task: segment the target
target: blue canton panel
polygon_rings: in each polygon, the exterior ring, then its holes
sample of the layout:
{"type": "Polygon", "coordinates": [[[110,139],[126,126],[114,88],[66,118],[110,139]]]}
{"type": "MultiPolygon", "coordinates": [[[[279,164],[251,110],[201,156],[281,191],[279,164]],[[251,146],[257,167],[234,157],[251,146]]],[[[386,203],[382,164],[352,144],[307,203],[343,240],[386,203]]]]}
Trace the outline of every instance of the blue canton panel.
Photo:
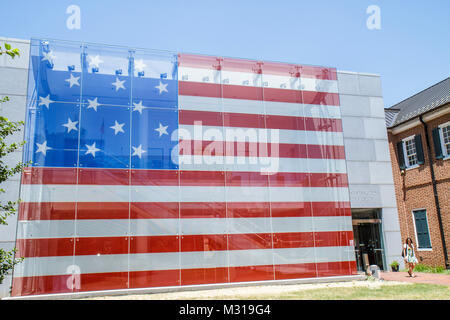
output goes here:
{"type": "Polygon", "coordinates": [[[49,108],[41,107],[36,110],[35,116],[33,124],[34,128],[34,140],[33,151],[29,160],[33,161],[34,166],[76,167],[77,163],[79,119],[79,105],[71,103],[51,103],[49,108]]]}
{"type": "Polygon", "coordinates": [[[32,161],[33,166],[109,168],[126,168],[153,169],[178,169],[178,152],[174,149],[178,144],[176,132],[172,140],[172,134],[178,127],[178,102],[177,55],[170,53],[156,53],[125,48],[115,48],[98,45],[89,45],[37,40],[32,40],[27,119],[24,161],[32,161]]]}
{"type": "Polygon", "coordinates": [[[84,105],[82,109],[81,121],[80,150],[80,167],[115,168],[128,168],[130,159],[130,107],[106,106],[98,106],[97,111],[84,105]]]}
{"type": "Polygon", "coordinates": [[[132,168],[149,169],[178,169],[178,153],[174,149],[178,144],[178,137],[177,132],[172,132],[178,128],[178,111],[169,109],[146,108],[141,113],[138,111],[133,111],[132,116],[132,168]]]}

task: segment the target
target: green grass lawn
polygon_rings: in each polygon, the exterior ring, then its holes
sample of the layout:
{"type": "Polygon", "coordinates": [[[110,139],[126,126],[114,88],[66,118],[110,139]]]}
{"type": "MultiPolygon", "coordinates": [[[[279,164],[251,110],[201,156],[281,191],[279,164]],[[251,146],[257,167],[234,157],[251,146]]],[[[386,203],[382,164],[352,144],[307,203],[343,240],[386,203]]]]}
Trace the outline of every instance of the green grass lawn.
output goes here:
{"type": "Polygon", "coordinates": [[[280,296],[280,299],[303,299],[326,300],[369,300],[367,299],[376,300],[450,300],[450,288],[446,286],[426,284],[412,284],[408,285],[399,285],[381,286],[377,288],[358,287],[352,288],[340,288],[322,289],[306,291],[289,294],[284,296],[280,296]]]}
{"type": "MultiPolygon", "coordinates": [[[[270,299],[279,300],[364,300],[450,300],[450,287],[441,285],[421,284],[404,284],[400,285],[383,285],[375,288],[365,287],[346,287],[326,288],[303,290],[276,295],[259,295],[243,296],[239,295],[226,297],[226,299],[234,299],[247,300],[251,299],[260,300],[270,299]]],[[[212,299],[222,299],[219,295],[217,297],[212,299]]]]}

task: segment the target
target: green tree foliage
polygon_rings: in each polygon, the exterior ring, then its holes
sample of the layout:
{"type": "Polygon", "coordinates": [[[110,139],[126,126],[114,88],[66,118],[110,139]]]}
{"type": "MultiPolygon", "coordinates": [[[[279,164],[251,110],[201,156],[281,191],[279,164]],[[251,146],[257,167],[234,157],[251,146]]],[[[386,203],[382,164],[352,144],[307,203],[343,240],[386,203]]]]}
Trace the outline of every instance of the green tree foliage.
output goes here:
{"type": "MultiPolygon", "coordinates": [[[[6,143],[6,138],[16,132],[20,131],[24,123],[23,121],[15,122],[10,121],[7,117],[0,116],[0,184],[4,182],[12,176],[20,172],[23,168],[24,164],[20,162],[12,167],[8,167],[4,162],[5,156],[15,151],[24,145],[25,141],[10,144],[6,143]]],[[[12,270],[15,264],[19,263],[23,260],[14,257],[16,250],[6,251],[0,248],[0,284],[4,280],[5,276],[12,270]]],[[[7,225],[6,221],[9,216],[15,214],[17,210],[17,205],[19,201],[8,201],[5,203],[0,203],[0,225],[7,225]]],[[[13,49],[10,44],[5,43],[3,48],[0,44],[0,55],[6,54],[12,58],[19,56],[19,49],[13,49]]],[[[8,96],[0,98],[0,105],[9,102],[8,96]]],[[[0,194],[7,192],[2,188],[0,188],[0,194]]]]}

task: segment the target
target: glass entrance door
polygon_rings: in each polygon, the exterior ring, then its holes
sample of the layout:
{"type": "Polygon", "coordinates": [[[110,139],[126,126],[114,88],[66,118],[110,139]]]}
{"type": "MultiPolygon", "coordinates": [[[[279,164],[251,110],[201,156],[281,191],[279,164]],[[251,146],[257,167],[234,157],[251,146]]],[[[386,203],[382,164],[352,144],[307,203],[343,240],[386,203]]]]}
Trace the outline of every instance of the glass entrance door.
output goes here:
{"type": "Polygon", "coordinates": [[[382,235],[380,214],[380,210],[374,209],[354,210],[352,212],[352,220],[354,235],[355,252],[357,261],[357,266],[359,271],[365,271],[367,265],[377,265],[381,270],[385,270],[384,255],[384,251],[382,239],[382,235]]]}

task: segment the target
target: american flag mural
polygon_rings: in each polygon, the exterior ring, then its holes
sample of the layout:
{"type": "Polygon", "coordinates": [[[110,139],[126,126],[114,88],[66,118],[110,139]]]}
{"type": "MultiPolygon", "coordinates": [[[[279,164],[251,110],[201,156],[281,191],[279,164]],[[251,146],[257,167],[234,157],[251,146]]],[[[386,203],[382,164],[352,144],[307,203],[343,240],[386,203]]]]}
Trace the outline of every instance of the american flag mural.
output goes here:
{"type": "Polygon", "coordinates": [[[16,296],[90,291],[323,277],[356,274],[356,268],[336,69],[331,68],[220,57],[57,41],[32,40],[31,44],[24,159],[28,164],[22,175],[17,236],[17,255],[26,259],[14,269],[12,295],[16,296]]]}

